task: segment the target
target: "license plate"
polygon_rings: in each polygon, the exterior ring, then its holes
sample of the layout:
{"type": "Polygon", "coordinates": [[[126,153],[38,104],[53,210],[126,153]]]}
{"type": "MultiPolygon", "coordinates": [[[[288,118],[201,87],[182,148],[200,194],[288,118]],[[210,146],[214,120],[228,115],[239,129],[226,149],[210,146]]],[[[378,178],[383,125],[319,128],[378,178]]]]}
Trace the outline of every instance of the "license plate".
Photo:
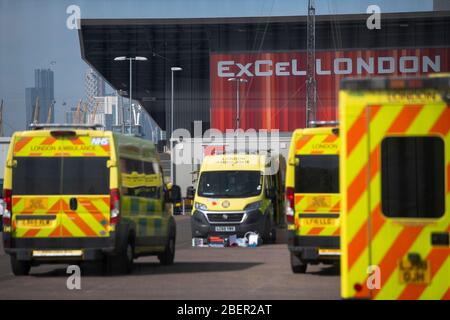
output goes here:
{"type": "Polygon", "coordinates": [[[399,262],[399,269],[400,283],[405,284],[428,284],[430,281],[430,265],[428,261],[423,260],[415,261],[413,264],[409,259],[404,259],[399,262]]]}
{"type": "Polygon", "coordinates": [[[300,218],[300,225],[305,226],[313,226],[311,225],[318,226],[332,226],[336,224],[337,219],[331,218],[300,218]]]}
{"type": "Polygon", "coordinates": [[[24,220],[17,220],[17,223],[18,227],[41,227],[50,226],[52,222],[52,220],[36,219],[26,219],[24,220]]]}
{"type": "Polygon", "coordinates": [[[319,255],[340,255],[340,250],[338,249],[319,249],[319,255]]]}
{"type": "Polygon", "coordinates": [[[236,229],[235,226],[216,226],[215,229],[216,232],[235,232],[236,229]]]}
{"type": "Polygon", "coordinates": [[[70,256],[70,257],[74,256],[78,256],[78,257],[83,255],[83,251],[81,250],[34,250],[33,253],[33,257],[66,257],[70,256]]]}

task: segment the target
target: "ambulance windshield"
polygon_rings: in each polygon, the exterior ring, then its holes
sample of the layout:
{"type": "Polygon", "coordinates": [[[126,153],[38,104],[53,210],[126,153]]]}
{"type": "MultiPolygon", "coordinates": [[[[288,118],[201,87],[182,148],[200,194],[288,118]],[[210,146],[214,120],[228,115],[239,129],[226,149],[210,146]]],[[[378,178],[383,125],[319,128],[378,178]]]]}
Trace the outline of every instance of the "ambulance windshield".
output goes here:
{"type": "Polygon", "coordinates": [[[198,192],[199,196],[206,197],[240,198],[257,196],[257,195],[261,194],[262,188],[262,176],[260,171],[211,171],[207,172],[202,172],[199,183],[198,192]]]}

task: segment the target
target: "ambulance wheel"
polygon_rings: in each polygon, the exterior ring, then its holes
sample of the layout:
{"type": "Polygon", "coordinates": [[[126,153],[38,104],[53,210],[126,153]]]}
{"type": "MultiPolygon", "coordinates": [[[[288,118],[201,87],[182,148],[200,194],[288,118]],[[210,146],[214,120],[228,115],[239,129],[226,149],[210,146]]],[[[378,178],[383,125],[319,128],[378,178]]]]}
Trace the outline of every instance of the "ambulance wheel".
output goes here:
{"type": "Polygon", "coordinates": [[[275,227],[271,229],[270,234],[270,242],[271,244],[275,244],[276,243],[277,235],[276,229],[275,227]]]}
{"type": "Polygon", "coordinates": [[[158,255],[159,262],[163,265],[169,265],[173,264],[175,256],[175,235],[171,235],[169,238],[165,248],[164,252],[158,255]]]}
{"type": "Polygon", "coordinates": [[[131,238],[127,240],[126,244],[122,245],[120,249],[117,253],[106,258],[107,269],[107,273],[112,274],[128,274],[132,271],[134,256],[134,242],[131,238]]]}
{"type": "Polygon", "coordinates": [[[20,261],[15,258],[16,257],[11,256],[10,262],[11,260],[11,265],[12,271],[15,276],[25,276],[29,274],[31,267],[31,263],[28,261],[20,261]]]}
{"type": "Polygon", "coordinates": [[[306,273],[307,268],[307,264],[302,261],[300,257],[291,252],[290,255],[291,266],[292,272],[297,274],[300,273],[306,273]]]}
{"type": "Polygon", "coordinates": [[[275,228],[272,228],[272,223],[269,216],[267,216],[265,223],[263,237],[263,243],[270,244],[271,244],[275,243],[276,235],[276,233],[275,228]]]}

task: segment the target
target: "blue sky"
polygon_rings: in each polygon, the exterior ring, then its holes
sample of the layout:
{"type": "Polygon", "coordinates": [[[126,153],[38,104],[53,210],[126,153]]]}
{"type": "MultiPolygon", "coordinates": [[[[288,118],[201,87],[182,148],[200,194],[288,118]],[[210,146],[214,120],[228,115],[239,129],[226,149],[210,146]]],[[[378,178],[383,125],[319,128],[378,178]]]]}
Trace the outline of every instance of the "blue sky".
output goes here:
{"type": "MultiPolygon", "coordinates": [[[[81,60],[78,35],[77,31],[66,29],[66,8],[73,3],[81,8],[81,18],[173,18],[263,16],[306,15],[307,0],[100,0],[0,0],[0,99],[4,99],[6,106],[4,118],[6,134],[10,134],[14,130],[21,130],[25,128],[25,88],[34,86],[34,68],[52,68],[55,74],[56,121],[63,121],[64,110],[61,105],[64,100],[69,107],[75,105],[77,100],[84,97],[84,74],[88,66],[81,60]],[[57,63],[51,65],[52,60],[57,63]]],[[[368,4],[378,4],[383,12],[432,11],[432,0],[378,0],[374,1],[356,0],[316,0],[317,14],[326,14],[365,13],[368,4]]]]}

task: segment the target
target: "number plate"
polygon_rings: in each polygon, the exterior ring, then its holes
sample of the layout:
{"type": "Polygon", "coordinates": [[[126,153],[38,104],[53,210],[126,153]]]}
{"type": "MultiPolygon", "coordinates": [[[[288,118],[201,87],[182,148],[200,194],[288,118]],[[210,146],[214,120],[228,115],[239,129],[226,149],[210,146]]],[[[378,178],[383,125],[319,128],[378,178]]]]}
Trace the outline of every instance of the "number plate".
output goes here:
{"type": "Polygon", "coordinates": [[[407,259],[404,259],[399,262],[399,269],[400,283],[405,284],[428,284],[430,281],[430,266],[428,261],[422,260],[413,263],[407,259]]]}
{"type": "Polygon", "coordinates": [[[338,249],[319,249],[319,255],[340,255],[340,250],[338,249]]]}
{"type": "Polygon", "coordinates": [[[300,225],[305,226],[334,226],[338,219],[330,218],[300,218],[300,225]]]}
{"type": "Polygon", "coordinates": [[[33,257],[58,257],[77,256],[82,256],[84,251],[80,250],[33,250],[33,257]]]}
{"type": "Polygon", "coordinates": [[[215,229],[216,232],[234,232],[236,231],[236,227],[234,226],[216,226],[215,229]]]}
{"type": "Polygon", "coordinates": [[[37,219],[27,219],[25,220],[17,220],[17,223],[18,227],[44,227],[49,226],[51,225],[53,220],[37,219]]]}

